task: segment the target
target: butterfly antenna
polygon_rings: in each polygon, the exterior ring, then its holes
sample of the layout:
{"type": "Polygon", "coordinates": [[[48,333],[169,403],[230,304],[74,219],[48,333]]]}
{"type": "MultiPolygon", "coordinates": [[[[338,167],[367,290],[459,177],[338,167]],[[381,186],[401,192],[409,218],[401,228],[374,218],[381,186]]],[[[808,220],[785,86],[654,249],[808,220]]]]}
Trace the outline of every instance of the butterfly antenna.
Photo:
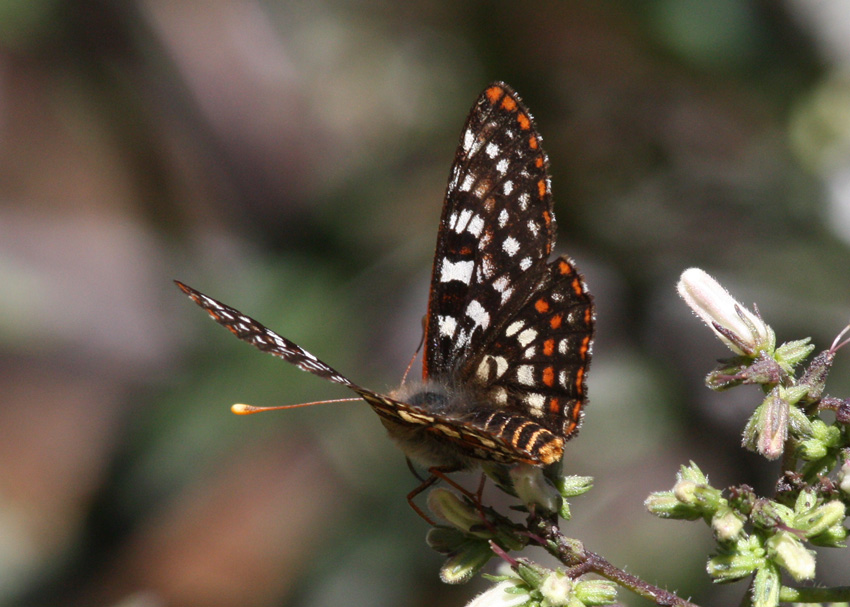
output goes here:
{"type": "Polygon", "coordinates": [[[291,409],[315,405],[343,402],[359,401],[363,399],[356,397],[335,399],[320,401],[316,401],[305,403],[262,407],[245,404],[235,404],[231,406],[232,413],[239,415],[247,415],[267,411],[291,409]]]}
{"type": "Polygon", "coordinates": [[[420,341],[403,375],[401,382],[402,386],[405,383],[407,375],[409,373],[418,354],[421,350],[424,344],[425,334],[425,329],[427,317],[423,315],[422,322],[422,331],[420,341]]]}

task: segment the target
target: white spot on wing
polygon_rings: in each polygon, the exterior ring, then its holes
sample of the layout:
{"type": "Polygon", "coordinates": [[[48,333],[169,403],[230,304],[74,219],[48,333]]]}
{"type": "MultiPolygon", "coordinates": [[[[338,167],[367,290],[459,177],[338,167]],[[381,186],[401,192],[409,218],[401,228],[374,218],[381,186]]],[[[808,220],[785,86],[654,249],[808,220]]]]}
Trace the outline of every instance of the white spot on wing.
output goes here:
{"type": "Polygon", "coordinates": [[[472,175],[468,174],[465,177],[463,182],[460,187],[460,191],[469,191],[473,184],[474,180],[472,175]]]}
{"type": "Polygon", "coordinates": [[[505,333],[506,336],[510,337],[517,333],[524,325],[524,321],[518,320],[509,325],[505,333]]]}
{"type": "Polygon", "coordinates": [[[512,237],[508,237],[503,241],[502,248],[504,252],[511,256],[515,255],[519,251],[520,243],[516,239],[512,237]]]}
{"type": "Polygon", "coordinates": [[[525,211],[527,209],[530,198],[528,193],[524,192],[518,198],[521,210],[525,211]]]}
{"type": "Polygon", "coordinates": [[[531,328],[528,328],[521,332],[517,337],[517,339],[522,347],[525,347],[537,338],[537,331],[531,328]]]}
{"type": "Polygon", "coordinates": [[[505,195],[510,195],[513,190],[514,185],[512,181],[508,180],[504,182],[503,187],[503,191],[505,195]]]}
{"type": "MultiPolygon", "coordinates": [[[[507,171],[509,164],[507,159],[502,158],[496,165],[496,169],[499,174],[504,175],[507,171]]],[[[509,192],[507,191],[504,193],[509,194],[509,192]]],[[[508,182],[505,184],[509,183],[511,182],[508,182]]]]}
{"type": "Polygon", "coordinates": [[[481,261],[480,268],[481,272],[484,277],[488,279],[492,277],[495,268],[491,259],[485,256],[481,261]]]}
{"type": "Polygon", "coordinates": [[[476,326],[485,329],[489,326],[490,318],[489,314],[477,300],[472,300],[468,305],[466,311],[466,315],[470,317],[475,322],[476,326]]]}
{"type": "Polygon", "coordinates": [[[546,402],[546,398],[543,394],[537,393],[530,393],[524,399],[532,414],[538,417],[542,416],[544,412],[544,407],[546,402]]]}
{"type": "Polygon", "coordinates": [[[499,215],[498,218],[499,227],[504,227],[508,221],[509,215],[506,209],[502,209],[502,210],[499,215]]]}
{"type": "Polygon", "coordinates": [[[499,153],[499,147],[495,143],[491,142],[487,144],[485,150],[486,154],[492,159],[496,157],[499,153]]]}
{"type": "Polygon", "coordinates": [[[524,385],[529,386],[534,385],[534,368],[530,365],[520,365],[517,369],[516,374],[518,382],[524,385]]]}
{"type": "Polygon", "coordinates": [[[473,270],[473,261],[465,261],[453,262],[444,258],[441,269],[440,281],[444,283],[456,280],[468,285],[470,282],[473,270]]]}
{"type": "Polygon", "coordinates": [[[456,222],[456,224],[453,228],[456,233],[461,233],[467,227],[472,216],[472,211],[468,209],[464,209],[460,214],[456,222]]]}
{"type": "Polygon", "coordinates": [[[453,336],[457,326],[457,323],[455,318],[451,316],[438,316],[438,321],[439,331],[441,336],[451,337],[453,336]]]}
{"type": "Polygon", "coordinates": [[[474,142],[475,142],[475,138],[474,134],[471,129],[467,129],[464,134],[463,139],[463,148],[464,152],[468,154],[472,147],[474,142]]]}
{"type": "Polygon", "coordinates": [[[484,221],[479,215],[475,215],[470,221],[467,227],[467,231],[477,238],[479,237],[484,227],[484,221]]]}
{"type": "Polygon", "coordinates": [[[526,257],[521,260],[519,265],[522,270],[525,271],[532,265],[532,261],[530,257],[526,257]]]}

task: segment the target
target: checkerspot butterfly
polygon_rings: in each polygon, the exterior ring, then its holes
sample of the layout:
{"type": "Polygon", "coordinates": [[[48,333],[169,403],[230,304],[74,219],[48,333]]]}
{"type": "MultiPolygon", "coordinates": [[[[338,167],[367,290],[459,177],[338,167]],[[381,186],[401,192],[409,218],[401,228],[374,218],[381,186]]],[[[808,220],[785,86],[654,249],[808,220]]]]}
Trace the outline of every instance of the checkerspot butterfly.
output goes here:
{"type": "Polygon", "coordinates": [[[482,461],[544,465],[561,459],[565,442],[578,430],[586,398],[585,377],[590,358],[595,317],[592,299],[572,261],[564,255],[548,262],[556,236],[547,158],[532,117],[515,92],[503,83],[493,83],[483,91],[469,114],[452,167],[439,226],[425,327],[422,380],[405,383],[397,390],[385,395],[359,386],[305,350],[238,311],[177,281],[177,285],[196,303],[239,338],[310,373],[350,388],[373,408],[392,437],[413,461],[445,471],[469,468],[482,461]]]}

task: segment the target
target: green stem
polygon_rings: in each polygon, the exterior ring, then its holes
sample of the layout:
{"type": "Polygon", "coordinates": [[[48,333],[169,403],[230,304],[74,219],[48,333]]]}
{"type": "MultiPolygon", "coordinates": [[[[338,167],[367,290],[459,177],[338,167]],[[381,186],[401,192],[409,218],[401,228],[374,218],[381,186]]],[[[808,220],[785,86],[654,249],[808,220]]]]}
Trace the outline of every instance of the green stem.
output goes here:
{"type": "Polygon", "coordinates": [[[846,602],[850,601],[850,586],[828,587],[806,587],[802,588],[783,586],[780,590],[780,602],[820,603],[829,602],[835,603],[846,602]]]}

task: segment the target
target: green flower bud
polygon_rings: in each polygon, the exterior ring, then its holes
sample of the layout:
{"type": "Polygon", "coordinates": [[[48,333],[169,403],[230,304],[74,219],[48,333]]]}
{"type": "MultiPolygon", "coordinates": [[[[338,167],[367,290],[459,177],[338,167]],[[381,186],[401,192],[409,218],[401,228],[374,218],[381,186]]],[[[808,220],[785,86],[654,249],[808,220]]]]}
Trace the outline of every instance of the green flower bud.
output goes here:
{"type": "Polygon", "coordinates": [[[573,582],[563,572],[553,571],[548,574],[539,586],[539,590],[545,601],[552,607],[567,607],[572,597],[573,582]]]}
{"type": "Polygon", "coordinates": [[[561,496],[565,498],[575,497],[583,494],[590,490],[593,486],[594,479],[590,476],[583,476],[570,475],[560,477],[556,483],[556,487],[561,496]]]}
{"type": "Polygon", "coordinates": [[[767,396],[748,421],[744,431],[742,444],[746,449],[758,452],[769,460],[776,459],[782,455],[788,429],[789,405],[785,397],[785,391],[779,387],[775,387],[767,396]]]}
{"type": "Polygon", "coordinates": [[[553,571],[525,558],[517,558],[517,563],[514,569],[519,577],[530,587],[534,589],[539,588],[547,576],[553,571]]]}
{"type": "Polygon", "coordinates": [[[750,517],[751,521],[758,527],[765,529],[774,529],[779,523],[789,527],[793,527],[795,516],[794,512],[788,507],[773,501],[765,499],[758,499],[754,505],[750,517]]]}
{"type": "Polygon", "coordinates": [[[679,471],[677,473],[677,480],[688,480],[700,485],[708,485],[708,478],[692,460],[688,466],[681,466],[679,471]]]}
{"type": "Polygon", "coordinates": [[[797,516],[804,515],[811,512],[818,502],[818,498],[816,493],[810,489],[806,490],[801,490],[796,498],[794,508],[794,512],[797,516]]]}
{"type": "Polygon", "coordinates": [[[803,532],[807,538],[819,535],[835,525],[840,525],[846,516],[846,506],[839,500],[834,500],[813,509],[812,510],[810,505],[815,503],[813,495],[811,501],[806,501],[803,507],[796,509],[799,513],[795,520],[794,528],[803,532]]]}
{"type": "Polygon", "coordinates": [[[846,546],[844,542],[848,536],[849,531],[844,527],[842,523],[837,523],[819,534],[809,537],[808,541],[813,544],[818,546],[842,548],[846,546]]]}
{"type": "Polygon", "coordinates": [[[468,532],[474,527],[480,527],[482,523],[480,515],[472,506],[464,501],[454,493],[445,488],[435,488],[429,493],[427,499],[427,505],[434,515],[449,523],[462,531],[468,532]]]}
{"type": "Polygon", "coordinates": [[[514,489],[522,502],[530,508],[536,506],[547,512],[557,512],[560,507],[561,497],[556,488],[544,477],[543,470],[539,467],[526,464],[519,464],[510,469],[510,475],[514,489]]]}
{"type": "Polygon", "coordinates": [[[717,539],[722,542],[730,541],[737,538],[742,532],[746,517],[726,506],[718,509],[711,520],[711,525],[717,539]]]}
{"type": "Polygon", "coordinates": [[[816,461],[821,459],[827,455],[828,450],[826,445],[819,439],[814,438],[802,441],[798,445],[796,451],[797,455],[802,459],[808,461],[816,461]]]}
{"type": "Polygon", "coordinates": [[[652,492],[644,503],[645,506],[650,513],[661,518],[691,520],[696,520],[702,516],[699,510],[695,507],[683,504],[671,491],[652,492]]]}
{"type": "Polygon", "coordinates": [[[682,479],[675,484],[673,488],[673,494],[680,503],[688,505],[693,505],[697,504],[696,491],[699,485],[693,481],[682,479]]]}
{"type": "Polygon", "coordinates": [[[776,567],[766,563],[765,566],[760,568],[756,573],[752,589],[752,607],[776,607],[779,603],[779,595],[781,587],[781,580],[779,572],[776,567]]]}
{"type": "Polygon", "coordinates": [[[615,583],[607,580],[588,580],[577,582],[574,586],[574,595],[582,604],[589,607],[594,606],[610,605],[616,601],[617,597],[617,587],[615,583]]]}
{"type": "Polygon", "coordinates": [[[797,537],[787,531],[779,531],[767,540],[766,545],[768,552],[777,563],[787,571],[797,581],[808,580],[813,578],[815,574],[815,553],[805,548],[797,537]]]}
{"type": "Polygon", "coordinates": [[[485,566],[493,555],[488,542],[481,540],[469,540],[460,547],[458,551],[444,562],[440,570],[440,577],[443,582],[449,584],[460,584],[468,581],[485,566]]]}
{"type": "Polygon", "coordinates": [[[706,569],[709,576],[717,582],[725,582],[734,581],[749,576],[763,563],[763,559],[749,554],[740,555],[738,554],[724,554],[715,556],[709,559],[706,569]]]}
{"type": "Polygon", "coordinates": [[[717,582],[730,582],[750,575],[765,564],[765,552],[758,537],[750,536],[738,540],[721,554],[711,558],[707,564],[707,573],[717,582]]]}
{"type": "Polygon", "coordinates": [[[804,339],[787,342],[777,347],[774,353],[774,358],[782,365],[790,371],[803,360],[809,356],[816,346],[810,344],[811,338],[804,338],[804,339]]]}

